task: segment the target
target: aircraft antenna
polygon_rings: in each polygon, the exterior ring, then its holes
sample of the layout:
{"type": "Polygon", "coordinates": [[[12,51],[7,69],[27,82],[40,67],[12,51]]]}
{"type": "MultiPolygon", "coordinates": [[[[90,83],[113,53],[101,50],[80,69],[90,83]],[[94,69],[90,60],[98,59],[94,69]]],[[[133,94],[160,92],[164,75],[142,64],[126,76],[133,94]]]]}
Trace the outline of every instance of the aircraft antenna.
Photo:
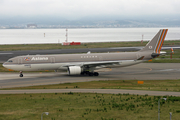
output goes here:
{"type": "Polygon", "coordinates": [[[142,36],[141,45],[143,43],[143,39],[144,35],[143,33],[142,36]]]}

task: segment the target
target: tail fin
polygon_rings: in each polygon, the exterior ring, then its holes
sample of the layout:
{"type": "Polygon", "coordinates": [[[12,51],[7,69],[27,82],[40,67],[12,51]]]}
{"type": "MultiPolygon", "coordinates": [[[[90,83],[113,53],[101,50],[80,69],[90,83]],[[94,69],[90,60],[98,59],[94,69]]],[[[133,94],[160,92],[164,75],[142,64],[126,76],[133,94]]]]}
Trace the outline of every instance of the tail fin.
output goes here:
{"type": "Polygon", "coordinates": [[[158,54],[160,53],[161,49],[162,46],[167,33],[168,29],[161,29],[154,37],[150,42],[149,40],[149,42],[144,48],[140,50],[140,52],[147,51],[151,51],[158,54]]]}

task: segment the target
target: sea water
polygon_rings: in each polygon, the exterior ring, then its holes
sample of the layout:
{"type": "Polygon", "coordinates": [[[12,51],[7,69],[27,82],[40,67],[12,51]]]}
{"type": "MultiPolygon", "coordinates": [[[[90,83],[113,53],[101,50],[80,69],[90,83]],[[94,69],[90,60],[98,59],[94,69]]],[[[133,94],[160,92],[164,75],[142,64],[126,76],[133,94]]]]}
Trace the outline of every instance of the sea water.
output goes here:
{"type": "MultiPolygon", "coordinates": [[[[126,41],[139,41],[143,40],[146,41],[151,40],[158,31],[164,28],[87,28],[83,29],[68,29],[68,42],[96,42],[107,42],[126,41]]],[[[66,29],[0,29],[0,44],[33,44],[54,43],[60,43],[65,42],[66,38],[66,29]]],[[[180,40],[180,28],[167,28],[165,29],[169,29],[165,40],[180,40]]]]}

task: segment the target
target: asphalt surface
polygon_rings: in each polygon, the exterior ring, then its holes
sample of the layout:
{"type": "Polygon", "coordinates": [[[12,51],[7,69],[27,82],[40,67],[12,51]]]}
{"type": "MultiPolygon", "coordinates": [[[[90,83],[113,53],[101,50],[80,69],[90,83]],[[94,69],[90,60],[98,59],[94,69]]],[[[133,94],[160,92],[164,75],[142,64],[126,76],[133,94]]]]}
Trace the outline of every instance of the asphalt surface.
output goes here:
{"type": "Polygon", "coordinates": [[[91,81],[108,80],[176,80],[180,79],[180,63],[143,63],[136,65],[127,67],[108,69],[104,69],[98,72],[101,74],[98,76],[79,76],[81,75],[74,76],[70,76],[63,72],[56,72],[48,73],[50,72],[44,73],[24,73],[24,77],[22,78],[19,77],[19,73],[10,72],[6,73],[0,73],[0,88],[7,88],[18,87],[29,86],[40,85],[59,84],[64,83],[83,82],[91,81]]]}
{"type": "MultiPolygon", "coordinates": [[[[179,75],[180,69],[180,63],[142,63],[140,64],[128,67],[120,68],[108,69],[104,69],[100,71],[99,70],[100,74],[98,77],[80,76],[69,76],[65,73],[55,73],[57,72],[49,73],[24,73],[24,77],[22,78],[19,77],[18,73],[12,73],[14,72],[6,73],[0,73],[0,88],[10,88],[15,87],[32,86],[39,85],[60,84],[64,83],[83,82],[91,81],[108,80],[176,80],[180,79],[180,73],[179,75]]],[[[0,94],[9,94],[40,93],[64,93],[71,92],[88,93],[92,93],[113,94],[117,94],[121,93],[121,94],[125,93],[134,94],[144,95],[146,94],[156,96],[166,96],[164,95],[180,96],[180,92],[176,92],[156,91],[132,90],[110,89],[109,89],[35,89],[31,90],[0,90],[0,94]]]]}

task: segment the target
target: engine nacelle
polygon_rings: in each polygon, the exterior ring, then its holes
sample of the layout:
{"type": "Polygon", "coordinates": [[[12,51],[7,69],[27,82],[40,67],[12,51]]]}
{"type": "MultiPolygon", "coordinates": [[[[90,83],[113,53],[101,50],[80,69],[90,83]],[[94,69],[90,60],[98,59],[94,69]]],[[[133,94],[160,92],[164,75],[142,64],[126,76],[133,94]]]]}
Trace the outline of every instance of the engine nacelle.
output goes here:
{"type": "Polygon", "coordinates": [[[80,75],[82,71],[82,68],[79,66],[70,66],[68,69],[69,76],[70,75],[80,75]]]}

